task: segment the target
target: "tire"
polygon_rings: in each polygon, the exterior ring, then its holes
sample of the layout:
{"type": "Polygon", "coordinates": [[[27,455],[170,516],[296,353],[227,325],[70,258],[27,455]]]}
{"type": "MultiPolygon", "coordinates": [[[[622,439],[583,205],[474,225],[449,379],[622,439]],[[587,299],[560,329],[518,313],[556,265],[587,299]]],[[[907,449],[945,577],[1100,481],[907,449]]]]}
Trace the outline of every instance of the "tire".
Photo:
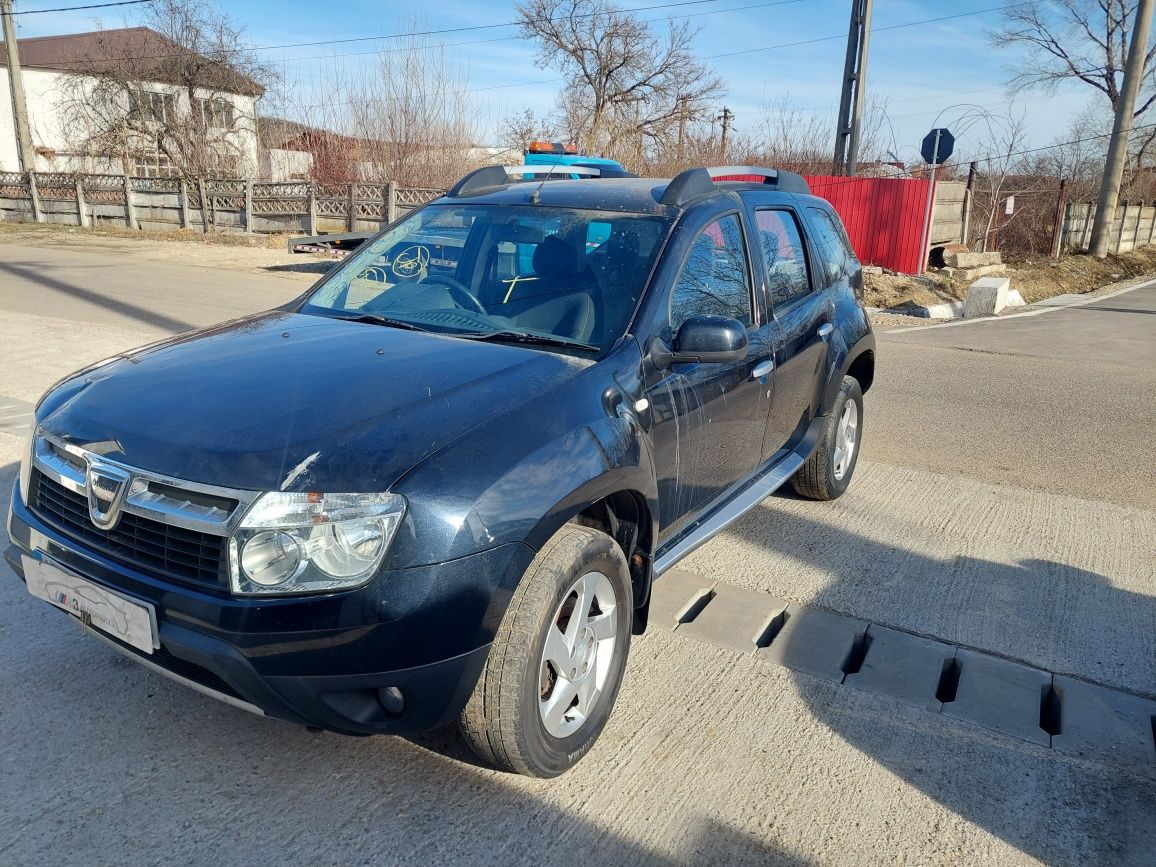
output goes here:
{"type": "Polygon", "coordinates": [[[545,544],[528,568],[514,594],[499,627],[481,675],[462,712],[459,725],[464,738],[481,760],[497,768],[540,778],[556,777],[573,766],[593,745],[605,725],[615,701],[627,660],[632,625],[632,590],[626,558],[618,544],[606,534],[592,528],[567,524],[545,544]],[[587,617],[575,619],[584,606],[587,617]]]}
{"type": "Polygon", "coordinates": [[[799,495],[816,500],[832,500],[843,494],[849,485],[858,460],[862,440],[863,422],[863,394],[858,381],[847,375],[842,382],[832,411],[827,418],[818,446],[792,479],[793,488],[799,495]],[[848,434],[848,417],[850,417],[850,456],[846,454],[848,434]]]}

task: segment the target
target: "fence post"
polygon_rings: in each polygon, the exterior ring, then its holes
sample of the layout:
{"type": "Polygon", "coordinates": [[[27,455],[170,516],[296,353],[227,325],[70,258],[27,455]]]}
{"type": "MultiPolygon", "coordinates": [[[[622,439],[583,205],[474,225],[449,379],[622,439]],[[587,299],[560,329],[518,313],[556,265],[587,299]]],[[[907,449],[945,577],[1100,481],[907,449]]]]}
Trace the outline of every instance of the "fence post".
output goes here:
{"type": "Polygon", "coordinates": [[[44,222],[39,195],[35,172],[30,170],[27,174],[32,213],[34,222],[44,222]]]}
{"type": "Polygon", "coordinates": [[[978,174],[978,162],[971,162],[969,168],[968,179],[965,187],[964,200],[963,218],[962,222],[961,243],[965,245],[969,243],[968,239],[970,228],[970,221],[975,182],[978,174]]]}
{"type": "Polygon", "coordinates": [[[127,228],[136,229],[140,229],[135,208],[135,199],[131,176],[126,173],[123,176],[125,203],[125,216],[127,228]]]}
{"type": "Polygon", "coordinates": [[[390,181],[387,191],[386,206],[386,220],[391,223],[397,219],[397,181],[390,181]]]}
{"type": "Polygon", "coordinates": [[[178,202],[180,210],[180,226],[183,230],[189,228],[190,222],[189,209],[188,186],[187,181],[183,176],[179,179],[178,202]]]}
{"type": "Polygon", "coordinates": [[[317,213],[317,193],[315,183],[309,181],[308,194],[308,209],[306,233],[310,235],[316,235],[317,213]]]}
{"type": "Polygon", "coordinates": [[[253,182],[251,178],[245,180],[245,220],[244,224],[246,233],[253,233],[253,220],[252,216],[253,200],[253,182]]]}
{"type": "Polygon", "coordinates": [[[1051,248],[1051,258],[1058,259],[1061,253],[1064,230],[1066,219],[1066,179],[1061,179],[1058,192],[1051,248]]]}
{"type": "Polygon", "coordinates": [[[77,212],[78,226],[83,228],[89,225],[86,213],[86,206],[84,193],[83,180],[82,175],[78,174],[75,177],[75,188],[77,207],[77,212]]]}
{"type": "Polygon", "coordinates": [[[208,233],[209,229],[209,220],[205,182],[203,178],[198,178],[197,182],[201,217],[203,233],[208,233]]]}
{"type": "Polygon", "coordinates": [[[352,232],[356,230],[357,219],[356,210],[356,184],[350,183],[348,189],[347,207],[348,207],[347,223],[348,231],[352,232]]]}
{"type": "Polygon", "coordinates": [[[1153,243],[1154,232],[1156,232],[1156,201],[1152,202],[1153,214],[1153,218],[1150,224],[1147,243],[1149,245],[1153,243]]]}
{"type": "Polygon", "coordinates": [[[1120,255],[1124,230],[1129,204],[1125,201],[1123,204],[1123,209],[1119,213],[1119,227],[1117,234],[1115,248],[1115,254],[1120,255]]]}
{"type": "Polygon", "coordinates": [[[1137,207],[1137,215],[1136,224],[1134,232],[1134,236],[1131,249],[1135,249],[1141,246],[1139,239],[1140,225],[1142,221],[1144,207],[1142,201],[1137,207]]]}

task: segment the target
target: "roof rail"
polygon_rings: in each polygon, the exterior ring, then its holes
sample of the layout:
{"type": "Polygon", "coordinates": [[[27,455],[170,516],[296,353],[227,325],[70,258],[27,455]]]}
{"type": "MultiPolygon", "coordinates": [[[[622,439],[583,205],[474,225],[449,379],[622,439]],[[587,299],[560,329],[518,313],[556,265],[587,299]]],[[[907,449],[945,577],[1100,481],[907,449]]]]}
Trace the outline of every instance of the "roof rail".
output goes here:
{"type": "Polygon", "coordinates": [[[715,191],[715,181],[734,181],[758,183],[751,178],[761,179],[762,183],[781,191],[807,194],[811,192],[806,180],[799,174],[789,171],[753,166],[720,166],[716,167],[699,167],[686,170],[677,175],[668,185],[661,199],[662,204],[681,206],[693,199],[715,191]]]}

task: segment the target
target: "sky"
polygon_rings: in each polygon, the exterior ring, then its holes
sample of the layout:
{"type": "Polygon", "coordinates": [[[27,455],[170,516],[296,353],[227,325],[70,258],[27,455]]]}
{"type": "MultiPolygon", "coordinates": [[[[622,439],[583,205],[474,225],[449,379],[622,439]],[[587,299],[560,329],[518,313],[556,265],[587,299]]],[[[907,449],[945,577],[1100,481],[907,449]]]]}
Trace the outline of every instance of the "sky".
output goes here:
{"type": "MultiPolygon", "coordinates": [[[[265,59],[277,65],[298,105],[316,105],[340,98],[322,85],[325,68],[371,63],[376,50],[393,45],[388,35],[409,31],[486,27],[430,37],[449,46],[465,77],[464,89],[482,106],[482,137],[492,144],[499,143],[499,119],[528,107],[542,113],[551,110],[560,85],[560,71],[536,66],[534,45],[517,37],[515,26],[501,26],[515,19],[514,3],[507,0],[407,0],[217,0],[244,28],[265,59]],[[274,46],[366,37],[365,41],[286,48],[274,46]]],[[[919,142],[933,125],[963,130],[970,107],[977,104],[994,112],[1026,112],[1027,147],[1044,145],[1063,135],[1071,118],[1098,96],[1088,85],[1071,84],[1050,95],[1037,92],[1010,94],[1005,86],[1018,55],[989,47],[985,32],[999,25],[999,0],[876,0],[870,48],[867,91],[888,100],[888,147],[906,163],[917,160],[919,142]]],[[[851,0],[701,0],[647,10],[675,0],[619,0],[619,5],[664,28],[667,17],[688,18],[700,31],[695,38],[695,50],[718,71],[728,91],[723,103],[735,113],[735,130],[753,129],[761,105],[780,100],[833,121],[837,113],[851,0]]],[[[133,7],[18,15],[19,36],[27,37],[123,26],[135,11],[133,7]]],[[[16,0],[16,12],[80,5],[101,0],[16,0]]],[[[986,135],[979,124],[959,136],[956,156],[979,151],[986,135]]]]}

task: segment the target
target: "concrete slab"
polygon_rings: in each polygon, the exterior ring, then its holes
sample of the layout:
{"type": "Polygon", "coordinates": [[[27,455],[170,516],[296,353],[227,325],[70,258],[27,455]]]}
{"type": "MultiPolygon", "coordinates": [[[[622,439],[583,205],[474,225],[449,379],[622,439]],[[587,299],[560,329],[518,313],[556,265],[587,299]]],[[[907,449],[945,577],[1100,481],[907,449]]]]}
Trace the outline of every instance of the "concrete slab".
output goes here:
{"type": "Polygon", "coordinates": [[[970,281],[982,277],[995,274],[1002,274],[1006,272],[1007,266],[1003,264],[994,264],[984,266],[958,270],[956,274],[957,279],[964,281],[970,281]]]}
{"type": "Polygon", "coordinates": [[[1043,692],[1051,684],[1052,674],[996,657],[959,649],[955,657],[959,667],[959,680],[955,700],[943,704],[943,714],[974,723],[1025,740],[1046,746],[1050,744],[1050,735],[1040,727],[1040,709],[1043,692]]]}
{"type": "Polygon", "coordinates": [[[947,265],[963,269],[969,269],[1002,264],[1002,255],[998,252],[983,252],[949,251],[945,250],[944,258],[947,265]]]}
{"type": "Polygon", "coordinates": [[[719,583],[715,588],[715,594],[693,620],[676,626],[678,633],[710,644],[743,653],[750,653],[758,649],[756,642],[781,615],[788,606],[787,602],[765,593],[719,583]]]}
{"type": "Polygon", "coordinates": [[[653,585],[649,614],[649,623],[669,629],[677,625],[676,617],[698,593],[710,590],[717,583],[712,579],[685,570],[671,568],[660,577],[653,585]]]}
{"type": "Polygon", "coordinates": [[[862,640],[868,625],[866,621],[840,615],[820,609],[805,609],[792,605],[787,608],[785,625],[769,646],[758,651],[758,655],[774,663],[836,682],[842,682],[844,675],[844,665],[857,645],[862,640]]]}
{"type": "Polygon", "coordinates": [[[1021,307],[1026,306],[1026,302],[1019,291],[1014,289],[1009,289],[1007,296],[1006,303],[1008,307],[1021,307]]]}
{"type": "Polygon", "coordinates": [[[1056,675],[1053,681],[1061,697],[1061,732],[1051,738],[1053,748],[1074,755],[1124,766],[1138,773],[1156,778],[1156,702],[1063,676],[1056,675]]]}
{"type": "Polygon", "coordinates": [[[1007,298],[1010,287],[1010,279],[1003,277],[985,277],[972,283],[968,290],[965,302],[965,310],[964,314],[966,318],[999,314],[1007,305],[1007,298]]]}
{"type": "Polygon", "coordinates": [[[945,664],[955,656],[956,648],[950,645],[872,624],[867,632],[868,644],[866,653],[859,671],[846,676],[845,683],[856,688],[889,696],[938,712],[943,705],[935,696],[945,664]]]}

